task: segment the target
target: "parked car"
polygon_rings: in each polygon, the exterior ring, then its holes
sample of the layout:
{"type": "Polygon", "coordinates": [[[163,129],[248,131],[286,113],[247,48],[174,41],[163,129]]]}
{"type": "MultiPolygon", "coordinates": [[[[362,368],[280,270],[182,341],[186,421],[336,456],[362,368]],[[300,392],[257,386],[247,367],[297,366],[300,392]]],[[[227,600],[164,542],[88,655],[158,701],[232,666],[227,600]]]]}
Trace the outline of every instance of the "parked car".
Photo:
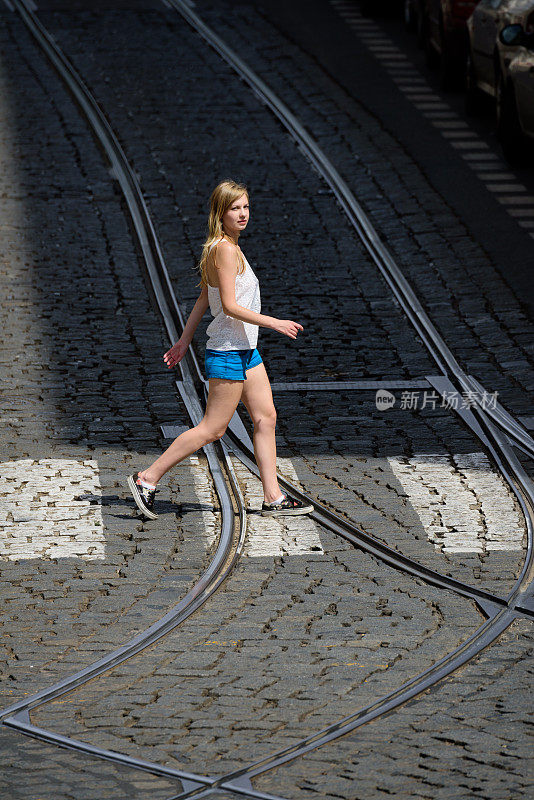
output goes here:
{"type": "Polygon", "coordinates": [[[445,89],[463,86],[468,49],[468,40],[466,23],[477,5],[478,0],[426,0],[422,5],[422,21],[424,44],[428,66],[439,66],[441,87],[445,89]]]}
{"type": "Polygon", "coordinates": [[[534,161],[534,7],[523,23],[516,23],[503,27],[499,34],[499,41],[505,48],[515,47],[515,56],[509,62],[506,76],[501,72],[496,94],[497,131],[505,156],[510,163],[515,165],[534,161]]]}
{"type": "Polygon", "coordinates": [[[505,79],[510,62],[517,55],[517,44],[508,44],[500,39],[499,32],[506,26],[513,24],[528,25],[528,20],[534,9],[534,0],[480,0],[467,22],[468,44],[468,51],[466,67],[466,110],[471,113],[476,112],[483,103],[484,95],[496,99],[499,80],[505,79]]]}

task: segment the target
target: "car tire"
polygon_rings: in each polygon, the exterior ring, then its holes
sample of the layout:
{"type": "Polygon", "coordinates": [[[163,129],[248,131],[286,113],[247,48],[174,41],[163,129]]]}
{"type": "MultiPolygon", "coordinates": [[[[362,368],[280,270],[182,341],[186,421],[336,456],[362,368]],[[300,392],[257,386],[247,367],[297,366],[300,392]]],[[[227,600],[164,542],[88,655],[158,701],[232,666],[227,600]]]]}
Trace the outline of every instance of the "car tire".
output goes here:
{"type": "Polygon", "coordinates": [[[440,88],[445,91],[452,91],[459,88],[461,83],[460,76],[460,70],[457,62],[452,57],[443,31],[440,27],[440,39],[441,53],[439,61],[439,72],[440,88]]]}
{"type": "Polygon", "coordinates": [[[426,66],[432,69],[438,67],[440,60],[437,52],[431,41],[429,21],[425,12],[423,20],[424,31],[423,34],[423,44],[425,55],[426,66]]]}
{"type": "Polygon", "coordinates": [[[425,17],[423,4],[419,2],[417,13],[416,22],[417,44],[420,49],[424,49],[425,33],[425,26],[424,19],[425,17]]]}
{"type": "Polygon", "coordinates": [[[483,97],[482,92],[478,86],[477,77],[470,50],[467,59],[465,74],[465,96],[464,100],[465,112],[469,115],[476,115],[483,109],[483,97]]]}
{"type": "Polygon", "coordinates": [[[497,100],[496,104],[497,122],[497,135],[501,145],[503,153],[508,163],[512,166],[521,166],[526,163],[528,154],[526,139],[521,128],[513,86],[505,83],[504,76],[499,74],[497,85],[497,100]]]}
{"type": "Polygon", "coordinates": [[[404,5],[404,24],[407,31],[413,32],[417,32],[417,20],[413,12],[412,4],[411,4],[410,0],[405,0],[404,5]]]}

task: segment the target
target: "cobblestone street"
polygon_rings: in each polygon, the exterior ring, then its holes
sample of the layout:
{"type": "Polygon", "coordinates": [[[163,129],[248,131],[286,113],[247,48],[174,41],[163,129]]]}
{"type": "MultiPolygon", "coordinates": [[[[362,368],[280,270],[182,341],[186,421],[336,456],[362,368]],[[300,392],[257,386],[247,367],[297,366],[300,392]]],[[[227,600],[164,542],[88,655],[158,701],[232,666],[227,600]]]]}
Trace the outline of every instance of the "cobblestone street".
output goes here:
{"type": "MultiPolygon", "coordinates": [[[[506,603],[523,575],[529,540],[524,508],[489,450],[455,410],[428,401],[437,367],[331,190],[278,119],[173,7],[158,0],[38,1],[35,14],[93,93],[139,180],[181,311],[187,318],[199,293],[196,265],[204,238],[210,191],[225,176],[247,183],[252,213],[242,246],[261,283],[262,313],[300,322],[304,328],[295,342],[261,327],[258,345],[274,390],[278,473],[309,496],[401,556],[506,603]],[[396,393],[395,407],[379,410],[374,381],[396,393]],[[332,387],[302,388],[295,384],[330,381],[332,387]]],[[[162,358],[170,343],[117,179],[75,101],[9,1],[0,6],[0,156],[1,304],[0,561],[2,710],[90,665],[156,622],[185,596],[211,562],[222,528],[223,510],[204,449],[184,459],[161,481],[157,520],[143,520],[133,504],[125,478],[150,464],[169,443],[162,425],[191,426],[187,406],[162,358]]],[[[468,641],[486,620],[476,600],[415,577],[343,539],[311,516],[261,517],[262,483],[233,452],[229,455],[248,511],[245,550],[221,588],[180,625],[141,652],[78,688],[31,710],[31,723],[46,731],[194,775],[221,778],[293,745],[388,695],[468,641]]],[[[494,199],[439,129],[421,134],[436,162],[449,164],[450,183],[428,170],[425,155],[405,142],[407,116],[427,125],[416,105],[407,110],[392,71],[372,72],[358,2],[352,30],[346,3],[317,2],[286,4],[273,0],[187,3],[291,109],[345,180],[461,366],[529,429],[534,416],[534,314],[522,282],[534,249],[531,230],[494,199]],[[514,267],[507,266],[503,241],[517,243],[514,267]],[[483,213],[463,212],[466,193],[483,213]]],[[[519,611],[510,627],[466,665],[399,708],[305,755],[253,778],[248,796],[318,799],[527,800],[533,780],[528,742],[533,621],[519,611]]],[[[185,782],[52,746],[0,724],[0,800],[169,800],[188,790],[185,782]]],[[[190,347],[202,366],[209,310],[190,347]]],[[[514,454],[532,480],[534,461],[516,448],[514,454]]],[[[242,402],[237,409],[251,440],[253,425],[242,402]]],[[[244,796],[223,788],[211,792],[219,800],[244,796]]]]}

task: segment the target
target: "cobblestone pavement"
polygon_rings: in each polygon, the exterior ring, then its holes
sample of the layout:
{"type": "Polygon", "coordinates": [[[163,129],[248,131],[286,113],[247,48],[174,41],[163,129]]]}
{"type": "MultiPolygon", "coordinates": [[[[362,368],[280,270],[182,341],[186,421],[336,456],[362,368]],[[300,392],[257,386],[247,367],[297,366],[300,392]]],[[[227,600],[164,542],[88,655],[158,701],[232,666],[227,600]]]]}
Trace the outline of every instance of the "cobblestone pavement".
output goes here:
{"type": "MultiPolygon", "coordinates": [[[[202,452],[181,463],[162,489],[162,513],[155,525],[147,526],[136,516],[124,484],[127,473],[146,465],[163,446],[158,424],[185,414],[161,359],[166,346],[161,326],[145,290],[125,216],[101,158],[71,100],[19,23],[15,33],[0,24],[2,58],[10,67],[1,72],[2,120],[0,183],[2,368],[0,462],[1,598],[1,644],[2,706],[47,686],[105,654],[151,622],[184,594],[206,563],[214,532],[203,516],[213,502],[202,452]],[[178,501],[189,504],[187,515],[176,514],[178,501]]],[[[2,730],[2,743],[13,756],[13,788],[0,790],[1,797],[13,797],[18,785],[26,799],[32,787],[43,787],[41,770],[22,787],[20,770],[36,760],[39,767],[52,751],[2,730]]],[[[48,797],[79,796],[80,769],[73,766],[72,795],[68,794],[69,777],[59,776],[60,766],[53,773],[59,781],[48,797]]],[[[113,776],[113,770],[91,766],[94,776],[113,776]]],[[[59,755],[51,760],[57,764],[74,763],[74,758],[59,755]]],[[[146,779],[133,777],[130,785],[142,788],[146,779]]],[[[17,19],[5,11],[1,22],[17,19]]],[[[123,787],[131,779],[122,774],[123,787]]],[[[116,779],[107,777],[102,788],[116,779]]]]}
{"type": "MultiPolygon", "coordinates": [[[[282,524],[250,514],[247,553],[223,592],[207,602],[202,613],[192,617],[156,647],[118,667],[109,675],[34,713],[37,725],[64,733],[66,724],[71,732],[101,746],[134,754],[142,748],[146,757],[196,772],[210,771],[220,774],[245,765],[251,757],[264,757],[276,747],[287,745],[344,715],[348,709],[388,691],[447,653],[474,631],[481,619],[470,604],[448,592],[438,593],[386,567],[304,517],[284,521],[285,532],[275,530],[282,524]],[[275,555],[273,543],[286,537],[300,544],[300,553],[287,544],[282,555],[275,555]]],[[[244,484],[248,507],[258,507],[256,479],[251,477],[244,484]]]]}
{"type": "Polygon", "coordinates": [[[40,800],[93,800],[97,797],[107,800],[120,800],[149,797],[155,800],[164,800],[176,793],[179,783],[162,779],[134,770],[118,767],[112,764],[55,748],[22,736],[5,728],[0,728],[0,751],[3,757],[0,794],[3,800],[40,800]]]}
{"type": "Polygon", "coordinates": [[[279,441],[286,446],[301,487],[327,506],[352,519],[363,529],[426,566],[504,596],[512,586],[523,560],[524,523],[517,501],[500,481],[470,434],[459,429],[451,430],[450,418],[432,412],[409,415],[405,411],[377,412],[370,396],[346,398],[339,392],[333,397],[321,397],[324,405],[315,404],[312,398],[300,397],[302,419],[310,419],[305,430],[295,425],[289,399],[284,394],[277,399],[279,418],[279,441]],[[330,421],[328,410],[334,402],[342,409],[343,420],[330,421]],[[309,451],[311,438],[324,442],[322,455],[309,451]]]}
{"type": "Polygon", "coordinates": [[[298,762],[267,774],[254,782],[255,789],[274,791],[296,798],[370,797],[377,800],[392,798],[434,800],[466,798],[495,798],[509,800],[529,797],[534,777],[531,755],[527,732],[525,713],[531,702],[533,633],[531,623],[519,620],[490,649],[443,684],[378,722],[369,725],[335,743],[335,757],[343,767],[336,775],[332,772],[330,746],[318,750],[298,762]]]}
{"type": "MultiPolygon", "coordinates": [[[[158,433],[160,423],[188,420],[161,358],[168,346],[155,308],[148,296],[120,199],[82,119],[15,15],[3,10],[0,38],[9,69],[3,71],[2,195],[4,374],[2,457],[2,576],[5,703],[37,690],[96,659],[157,618],[183,595],[205,564],[219,526],[220,513],[202,452],[188,458],[166,477],[158,521],[141,524],[124,487],[125,474],[146,464],[165,444],[158,433]]],[[[222,591],[174,633],[138,657],[32,716],[37,723],[111,748],[192,770],[219,774],[301,738],[392,689],[460,644],[482,621],[474,605],[450,593],[434,591],[354,549],[305,517],[271,522],[251,512],[245,556],[222,591]]],[[[264,312],[299,320],[306,330],[290,344],[262,329],[259,345],[272,381],[419,377],[435,370],[325,187],[278,124],[253,95],[176,14],[155,3],[132,2],[90,14],[82,1],[68,14],[59,3],[40,4],[40,17],[81,72],[115,128],[147,196],[180,302],[189,311],[198,293],[194,269],[205,225],[207,197],[215,180],[231,174],[252,189],[252,233],[242,245],[261,280],[264,312]]],[[[422,563],[506,595],[523,559],[524,526],[515,500],[470,432],[445,409],[377,411],[373,393],[278,392],[278,469],[316,498],[422,563]]],[[[203,4],[196,7],[290,103],[357,191],[447,339],[460,330],[453,349],[488,389],[499,390],[512,410],[525,414],[533,386],[528,343],[530,323],[486,255],[392,137],[252,4],[203,4]]],[[[520,755],[526,728],[524,705],[513,706],[514,726],[506,722],[512,691],[526,694],[525,671],[529,626],[521,621],[473,665],[405,710],[257,782],[268,791],[294,796],[352,797],[354,788],[371,796],[453,797],[450,781],[431,783],[433,760],[445,741],[455,786],[475,797],[523,796],[526,783],[517,767],[501,769],[503,740],[520,755]],[[473,762],[466,737],[479,730],[487,758],[473,762]],[[465,694],[476,696],[462,721],[454,710],[465,694]],[[486,777],[488,758],[499,781],[486,777]],[[384,783],[369,786],[378,769],[384,783]],[[364,754],[363,771],[354,753],[364,754]]],[[[169,797],[170,783],[78,758],[1,730],[8,785],[2,797],[82,798],[169,797]]],[[[234,459],[249,508],[261,506],[260,482],[234,459]]],[[[207,314],[193,343],[198,357],[203,352],[207,314]]]]}
{"type": "MultiPolygon", "coordinates": [[[[333,201],[303,158],[288,157],[287,148],[295,149],[277,123],[211,50],[174,14],[146,13],[128,16],[129,24],[124,25],[124,11],[102,16],[80,15],[78,26],[70,15],[41,15],[100,99],[140,176],[154,215],[179,295],[188,307],[196,298],[193,279],[185,281],[201,243],[191,237],[205,226],[205,199],[199,188],[212,180],[215,156],[201,165],[190,146],[203,154],[215,146],[212,130],[231,125],[243,132],[238,154],[232,137],[217,138],[218,159],[229,173],[245,174],[257,198],[258,212],[278,235],[275,245],[263,234],[275,280],[271,282],[263,271],[262,308],[299,319],[305,327],[303,339],[285,345],[264,329],[259,342],[271,380],[323,378],[409,378],[434,372],[432,363],[392,300],[391,295],[341,215],[331,224],[333,201]],[[355,270],[354,296],[345,291],[340,299],[335,281],[329,293],[324,290],[323,262],[335,263],[343,252],[343,270],[355,270]],[[306,286],[306,307],[301,302],[303,287],[298,286],[302,265],[297,249],[303,236],[309,245],[307,270],[319,291],[306,286]],[[160,42],[157,60],[146,46],[148,25],[160,42]],[[172,131],[178,126],[186,137],[178,160],[172,131]],[[281,262],[270,251],[282,244],[291,260],[281,262]],[[209,92],[198,88],[198,76],[206,71],[210,78],[209,92]],[[109,75],[122,66],[124,82],[109,81],[109,75]],[[231,108],[219,99],[233,86],[231,108]],[[118,66],[112,42],[120,41],[121,62],[118,66]],[[287,300],[287,280],[295,289],[295,300],[287,300]],[[191,249],[191,264],[184,264],[186,241],[191,249]],[[149,101],[145,98],[144,79],[153,88],[149,101]],[[99,41],[98,58],[87,44],[99,41]],[[186,224],[177,218],[187,205],[186,224]],[[180,58],[176,57],[176,37],[180,39],[180,58]],[[316,342],[321,340],[321,356],[317,354],[316,342]],[[192,181],[192,167],[200,168],[192,181]],[[183,121],[185,105],[190,112],[183,121]],[[199,97],[191,115],[195,95],[199,97]]],[[[440,484],[455,455],[466,455],[472,478],[457,473],[450,480],[465,487],[464,509],[471,505],[469,481],[486,483],[489,464],[482,463],[476,439],[462,431],[450,414],[423,413],[420,433],[401,445],[397,424],[389,450],[376,451],[393,419],[374,412],[372,397],[356,411],[354,396],[335,393],[337,419],[331,420],[332,397],[322,391],[294,401],[294,395],[278,394],[276,400],[280,415],[280,444],[284,447],[285,423],[298,444],[291,449],[291,458],[325,453],[325,445],[343,453],[335,464],[341,473],[328,488],[342,501],[339,482],[351,480],[344,488],[354,509],[354,467],[349,458],[386,456],[386,463],[378,466],[393,483],[395,496],[402,487],[401,472],[404,476],[410,504],[412,534],[404,541],[413,556],[413,537],[428,523],[424,539],[435,538],[439,550],[448,552],[445,521],[427,508],[438,503],[422,495],[436,492],[427,482],[428,464],[441,460],[440,484]],[[402,459],[420,459],[413,472],[416,482],[428,487],[416,497],[407,478],[413,467],[402,459]]],[[[514,509],[499,534],[511,549],[497,551],[483,542],[488,520],[474,508],[465,512],[462,527],[480,531],[472,552],[486,556],[481,573],[493,562],[486,577],[509,583],[521,557],[521,525],[514,509]]],[[[455,552],[453,566],[469,562],[464,578],[480,580],[480,558],[455,552]]],[[[372,489],[356,519],[360,523],[379,500],[371,466],[372,489]]],[[[408,411],[399,411],[399,425],[409,431],[416,424],[408,411]]],[[[202,356],[207,313],[196,341],[198,358],[202,356]]],[[[385,522],[388,540],[393,543],[390,520],[382,520],[373,531],[376,535],[385,522]]],[[[326,461],[321,456],[318,479],[324,487],[326,461]]],[[[489,493],[504,491],[490,480],[489,493]]],[[[427,557],[415,541],[418,559],[427,557]]],[[[450,525],[452,538],[463,532],[450,525]]],[[[433,561],[435,547],[428,547],[428,557],[433,561]]],[[[362,481],[361,470],[357,468],[356,481],[362,481]]]]}
{"type": "MultiPolygon", "coordinates": [[[[293,15],[290,5],[271,0],[239,4],[218,2],[199,5],[202,17],[279,95],[311,133],[354,192],[416,292],[427,313],[465,369],[498,394],[505,404],[516,413],[531,412],[534,388],[533,353],[533,322],[521,310],[521,297],[514,294],[501,275],[507,273],[507,262],[496,265],[482,243],[477,241],[449,204],[437,193],[410,154],[366,107],[343,87],[341,69],[338,82],[320,68],[324,49],[317,45],[318,55],[300,47],[293,28],[307,28],[299,24],[306,4],[295,3],[293,15]],[[287,17],[293,16],[296,22],[289,35],[284,35],[287,17]]],[[[346,24],[326,2],[314,4],[319,10],[311,16],[321,39],[335,41],[346,24]]],[[[436,133],[435,162],[444,158],[452,171],[455,159],[468,172],[461,155],[436,133]]],[[[513,240],[528,239],[530,251],[532,244],[529,234],[508,218],[509,228],[502,228],[513,240]]],[[[332,219],[331,204],[325,222],[325,233],[338,230],[338,218],[332,219]]],[[[399,103],[396,85],[390,78],[390,104],[399,103]]],[[[473,197],[486,197],[473,177],[473,197]]],[[[389,366],[387,360],[380,369],[383,375],[389,366]]],[[[298,229],[288,234],[298,241],[298,229]]],[[[372,78],[366,73],[362,85],[372,78]]],[[[399,104],[399,114],[404,113],[404,106],[399,104]]],[[[509,215],[501,208],[503,220],[509,215]]]]}

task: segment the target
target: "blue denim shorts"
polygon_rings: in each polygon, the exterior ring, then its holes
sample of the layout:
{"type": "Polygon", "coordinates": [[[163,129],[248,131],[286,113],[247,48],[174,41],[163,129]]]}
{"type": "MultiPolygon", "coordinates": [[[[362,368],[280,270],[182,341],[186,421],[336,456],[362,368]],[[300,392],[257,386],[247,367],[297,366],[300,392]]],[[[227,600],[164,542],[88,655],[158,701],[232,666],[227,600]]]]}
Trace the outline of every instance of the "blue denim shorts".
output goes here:
{"type": "Polygon", "coordinates": [[[222,378],[234,380],[246,380],[246,370],[247,370],[262,363],[262,359],[257,349],[226,350],[226,351],[211,350],[206,348],[205,353],[205,370],[206,378],[222,378]]]}

